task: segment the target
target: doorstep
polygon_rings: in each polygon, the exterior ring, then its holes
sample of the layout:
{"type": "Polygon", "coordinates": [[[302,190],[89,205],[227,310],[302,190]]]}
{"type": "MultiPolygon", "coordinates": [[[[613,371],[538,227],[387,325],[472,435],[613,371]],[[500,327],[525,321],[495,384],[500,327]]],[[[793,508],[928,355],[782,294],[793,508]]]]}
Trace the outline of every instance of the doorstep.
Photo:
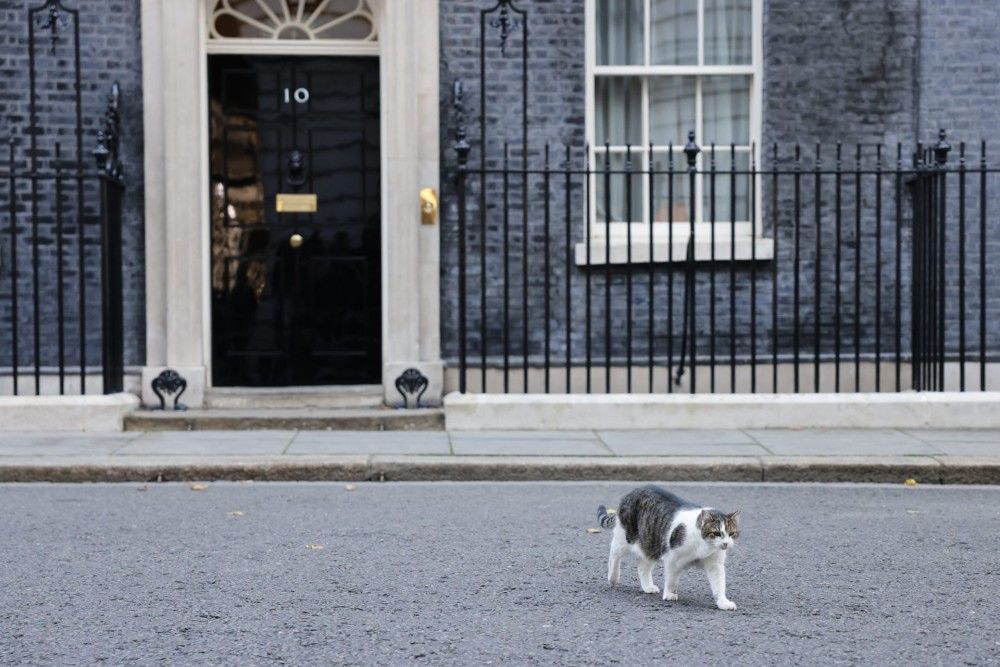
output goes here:
{"type": "Polygon", "coordinates": [[[124,418],[124,431],[182,431],[291,430],[313,431],[320,430],[384,431],[440,430],[444,428],[444,410],[431,408],[409,409],[396,409],[384,407],[332,408],[268,408],[196,409],[180,411],[137,410],[124,418]]]}

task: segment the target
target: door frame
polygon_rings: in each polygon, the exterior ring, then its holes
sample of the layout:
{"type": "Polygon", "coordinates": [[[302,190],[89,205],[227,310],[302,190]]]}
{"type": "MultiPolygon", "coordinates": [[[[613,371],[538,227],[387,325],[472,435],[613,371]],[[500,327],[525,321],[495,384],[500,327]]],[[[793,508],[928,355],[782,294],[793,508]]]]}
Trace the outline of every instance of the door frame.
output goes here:
{"type": "Polygon", "coordinates": [[[407,368],[416,368],[430,380],[424,403],[432,405],[441,402],[443,370],[440,354],[439,226],[420,224],[419,190],[423,187],[439,188],[439,61],[437,0],[368,0],[377,24],[378,42],[354,44],[273,40],[244,43],[208,42],[207,17],[211,0],[142,0],[142,10],[146,264],[146,363],[142,375],[143,403],[158,404],[150,382],[165,368],[177,369],[189,384],[183,401],[194,408],[201,405],[211,377],[211,238],[209,213],[207,57],[209,53],[241,53],[251,55],[378,55],[380,68],[382,389],[386,405],[403,405],[394,382],[407,368]]]}

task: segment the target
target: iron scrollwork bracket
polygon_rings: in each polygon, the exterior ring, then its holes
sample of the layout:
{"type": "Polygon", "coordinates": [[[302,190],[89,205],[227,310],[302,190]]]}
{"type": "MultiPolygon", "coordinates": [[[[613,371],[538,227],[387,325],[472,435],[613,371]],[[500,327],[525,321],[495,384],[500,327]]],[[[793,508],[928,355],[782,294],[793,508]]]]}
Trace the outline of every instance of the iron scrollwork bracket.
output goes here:
{"type": "Polygon", "coordinates": [[[524,16],[524,12],[514,7],[511,0],[500,0],[498,5],[499,9],[499,14],[497,18],[490,21],[490,28],[499,29],[500,46],[501,56],[506,57],[506,48],[508,40],[511,34],[521,26],[521,20],[516,18],[511,18],[511,10],[524,16]]]}
{"type": "Polygon", "coordinates": [[[166,410],[166,403],[164,394],[173,395],[173,411],[180,411],[186,410],[187,406],[179,402],[180,397],[182,396],[187,387],[187,382],[181,375],[172,369],[166,369],[160,373],[157,377],[152,380],[151,385],[153,391],[160,403],[159,408],[153,409],[166,410]]]}
{"type": "Polygon", "coordinates": [[[68,18],[61,13],[60,8],[61,3],[57,0],[47,0],[46,4],[34,9],[32,13],[39,11],[44,11],[47,6],[47,11],[44,15],[39,27],[42,30],[50,30],[50,53],[55,54],[57,46],[60,28],[64,28],[68,26],[68,18]]]}
{"type": "Polygon", "coordinates": [[[421,398],[426,391],[429,385],[429,379],[416,368],[408,368],[395,380],[395,387],[404,399],[404,408],[410,408],[410,396],[416,395],[415,403],[415,407],[419,409],[421,398]]]}

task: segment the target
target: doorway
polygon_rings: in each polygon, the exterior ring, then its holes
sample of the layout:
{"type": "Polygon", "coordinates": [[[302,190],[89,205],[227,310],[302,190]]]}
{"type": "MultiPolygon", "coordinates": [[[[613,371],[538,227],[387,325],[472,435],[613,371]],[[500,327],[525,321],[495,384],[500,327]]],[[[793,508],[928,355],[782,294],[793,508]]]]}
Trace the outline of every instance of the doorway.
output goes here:
{"type": "Polygon", "coordinates": [[[381,285],[379,94],[378,58],[370,57],[333,57],[210,55],[208,60],[210,155],[210,187],[213,385],[255,387],[356,384],[378,384],[381,380],[381,285]]]}

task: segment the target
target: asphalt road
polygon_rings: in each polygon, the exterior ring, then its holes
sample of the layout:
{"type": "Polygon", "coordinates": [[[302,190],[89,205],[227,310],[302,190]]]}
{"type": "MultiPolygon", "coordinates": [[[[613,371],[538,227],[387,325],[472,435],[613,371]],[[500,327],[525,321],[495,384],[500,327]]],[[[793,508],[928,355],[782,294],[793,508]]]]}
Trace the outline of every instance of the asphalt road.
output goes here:
{"type": "Polygon", "coordinates": [[[621,588],[611,589],[605,580],[608,533],[588,534],[598,503],[614,504],[631,485],[590,483],[359,484],[350,492],[341,484],[213,484],[198,492],[185,485],[0,485],[0,664],[265,664],[590,664],[844,664],[848,663],[997,664],[1000,657],[1000,488],[785,485],[671,485],[684,496],[723,508],[741,508],[744,532],[729,560],[729,597],[740,606],[734,613],[716,610],[702,573],[690,570],[681,578],[679,603],[640,593],[633,560],[625,563],[621,588]]]}

